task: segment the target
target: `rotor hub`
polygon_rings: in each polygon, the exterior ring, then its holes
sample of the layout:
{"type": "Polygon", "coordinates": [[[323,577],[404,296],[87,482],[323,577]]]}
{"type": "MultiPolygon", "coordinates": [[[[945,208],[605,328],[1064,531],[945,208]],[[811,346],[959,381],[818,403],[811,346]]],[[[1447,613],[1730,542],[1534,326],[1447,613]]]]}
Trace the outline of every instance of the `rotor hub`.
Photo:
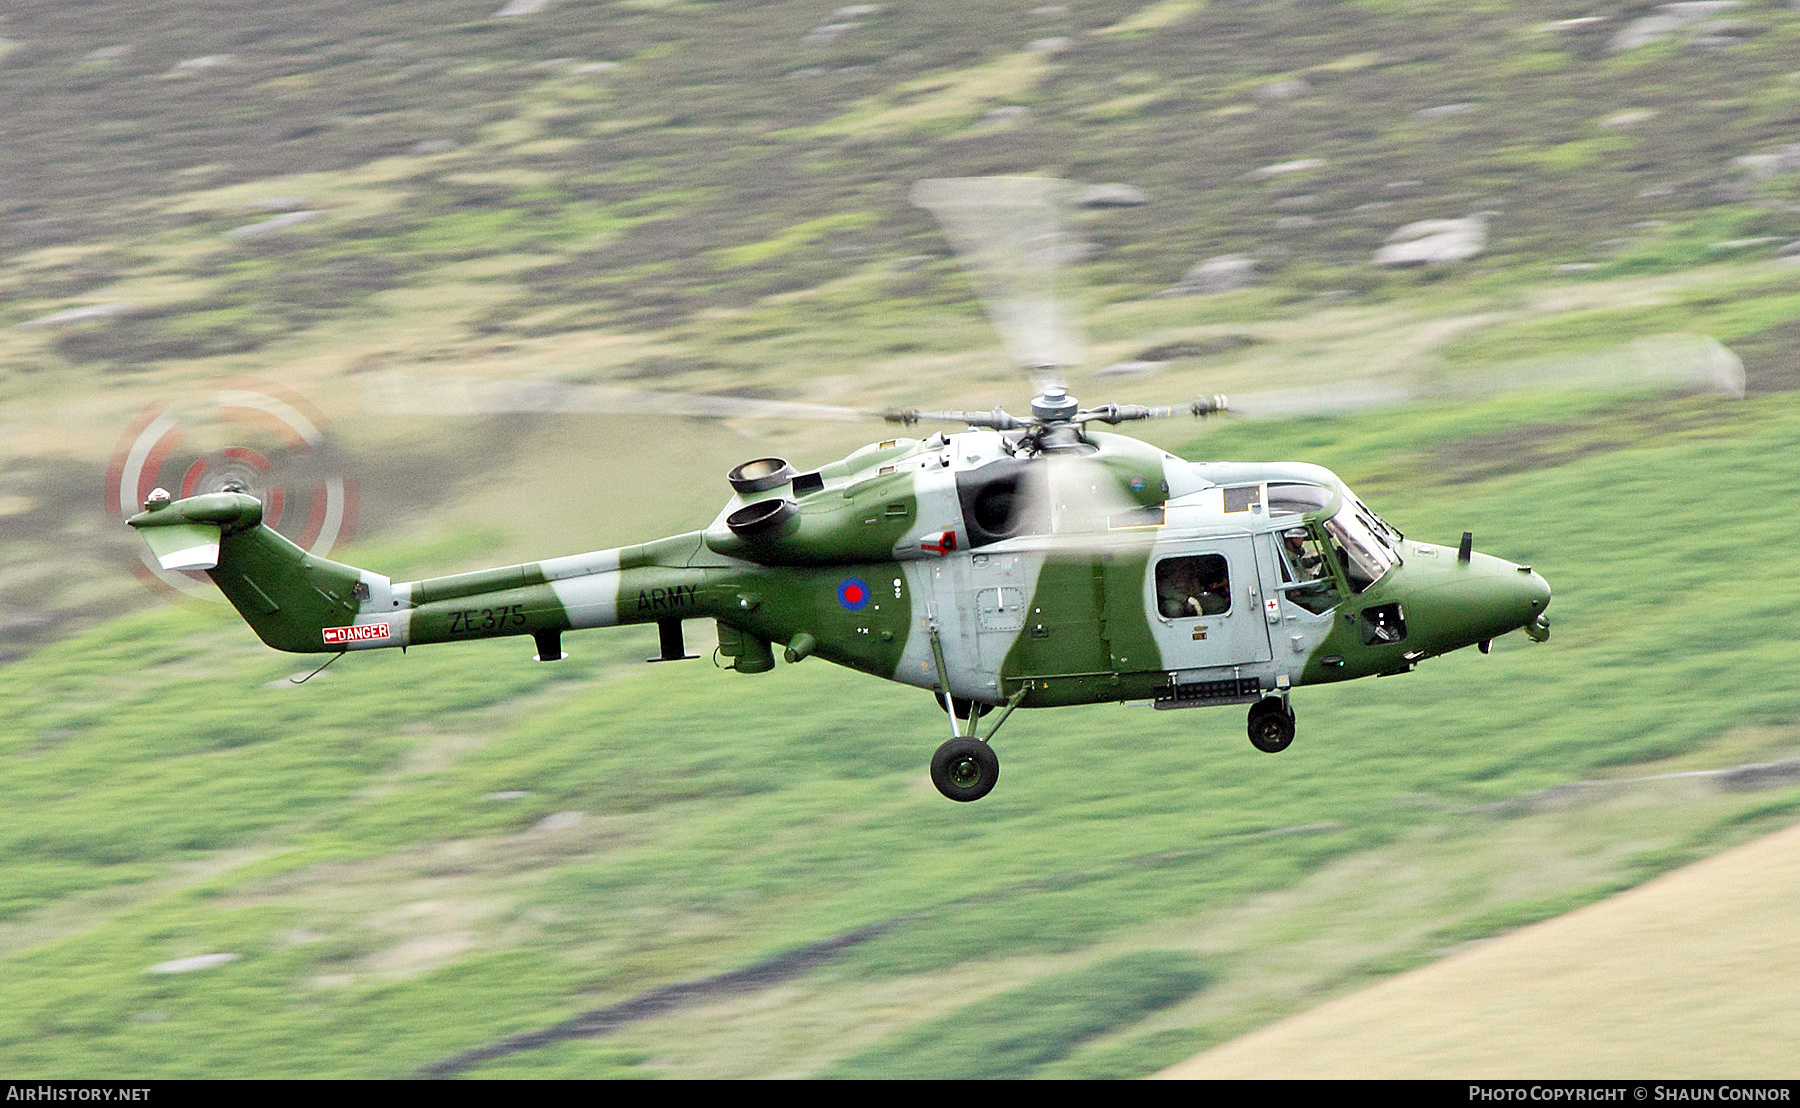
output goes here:
{"type": "Polygon", "coordinates": [[[1075,398],[1069,396],[1064,388],[1052,387],[1046,389],[1031,401],[1032,416],[1046,424],[1070,422],[1078,414],[1078,404],[1075,398]]]}

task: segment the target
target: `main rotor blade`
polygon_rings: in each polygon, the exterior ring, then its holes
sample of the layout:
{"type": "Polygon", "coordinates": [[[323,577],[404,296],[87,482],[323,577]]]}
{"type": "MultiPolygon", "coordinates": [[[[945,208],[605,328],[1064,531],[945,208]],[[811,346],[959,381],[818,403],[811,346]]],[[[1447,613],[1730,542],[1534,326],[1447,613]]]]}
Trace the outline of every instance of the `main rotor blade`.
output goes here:
{"type": "Polygon", "coordinates": [[[1427,395],[1451,397],[1492,394],[1523,389],[1623,391],[1645,389],[1687,389],[1711,392],[1742,399],[1746,385],[1742,362],[1730,349],[1708,335],[1677,333],[1641,337],[1609,350],[1518,362],[1477,373],[1442,378],[1421,387],[1427,395]]]}
{"type": "Polygon", "coordinates": [[[505,413],[647,414],[716,419],[754,418],[823,421],[863,421],[881,418],[881,413],[826,405],[739,397],[698,395],[640,390],[622,387],[537,380],[475,379],[457,378],[431,379],[403,374],[385,374],[367,382],[364,401],[372,411],[389,414],[456,416],[477,416],[505,413]]]}
{"type": "Polygon", "coordinates": [[[937,217],[1012,359],[1034,374],[1034,384],[1039,390],[1064,384],[1060,370],[1083,360],[1081,335],[1069,321],[1059,295],[1058,272],[1070,246],[1060,227],[1059,204],[1067,183],[1053,179],[1027,176],[921,180],[914,185],[911,200],[937,217]]]}
{"type": "Polygon", "coordinates": [[[1719,341],[1704,335],[1672,334],[1640,338],[1617,348],[1598,352],[1530,360],[1474,371],[1410,377],[1400,375],[1312,387],[1271,390],[1228,396],[1228,411],[1248,418],[1292,418],[1343,414],[1427,400],[1471,399],[1526,390],[1553,392],[1565,390],[1626,392],[1648,390],[1698,390],[1742,399],[1746,382],[1741,360],[1719,341]]]}

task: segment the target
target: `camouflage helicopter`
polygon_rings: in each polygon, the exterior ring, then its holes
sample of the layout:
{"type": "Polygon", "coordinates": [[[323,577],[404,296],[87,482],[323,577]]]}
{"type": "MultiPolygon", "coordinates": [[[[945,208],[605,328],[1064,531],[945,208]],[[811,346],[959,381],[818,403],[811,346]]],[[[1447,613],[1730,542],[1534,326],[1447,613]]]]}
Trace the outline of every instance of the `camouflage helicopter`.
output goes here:
{"type": "Polygon", "coordinates": [[[635,546],[405,583],[308,554],[262,522],[262,503],[243,491],[217,491],[177,500],[158,489],[131,520],[165,569],[204,569],[266,644],[289,652],[338,652],[529,634],[539,661],[561,660],[563,631],[655,622],[663,661],[685,658],[683,621],[715,619],[721,655],[741,674],[772,670],[778,644],[789,663],[812,656],[933,691],[950,717],[952,736],[932,757],[932,781],[951,800],[978,800],[998,779],[992,737],[1014,708],[1141,700],[1162,708],[1249,703],[1249,738],[1261,751],[1282,751],[1295,735],[1287,691],[1299,685],[1407,671],[1422,659],[1522,629],[1542,641],[1550,587],[1532,569],[1486,555],[1404,539],[1326,468],[1298,463],[1190,463],[1137,440],[1091,428],[1162,413],[1117,405],[1084,410],[1056,389],[1035,398],[1031,414],[942,413],[969,423],[966,432],[887,440],[805,473],[779,458],[753,459],[728,473],[733,496],[709,528],[635,546]],[[1097,517],[1079,506],[1085,497],[1120,508],[1097,517]]]}
{"type": "MultiPolygon", "coordinates": [[[[1140,701],[1161,709],[1248,704],[1248,737],[1259,751],[1280,752],[1294,739],[1293,687],[1408,671],[1423,660],[1520,630],[1541,643],[1548,637],[1549,584],[1530,567],[1474,551],[1468,532],[1455,547],[1407,539],[1326,468],[1298,462],[1192,462],[1103,427],[1186,412],[1209,416],[1234,407],[1223,397],[1205,397],[1179,409],[1110,404],[1086,408],[1045,373],[1028,413],[889,411],[896,423],[945,422],[965,429],[883,440],[806,471],[774,456],[745,462],[726,474],[733,494],[708,527],[648,543],[405,583],[309,554],[263,523],[260,501],[238,488],[175,499],[158,489],[131,519],[165,569],[205,570],[266,645],[289,652],[332,653],[530,635],[538,662],[563,659],[563,632],[627,624],[657,624],[661,660],[685,659],[684,621],[715,620],[719,655],[741,674],[815,657],[933,692],[952,732],[931,759],[931,780],[948,799],[973,802],[993,789],[999,772],[992,739],[1015,708],[1140,701]]],[[[992,310],[1004,333],[1037,335],[1021,358],[1043,371],[1070,358],[1027,306],[992,310]]]]}

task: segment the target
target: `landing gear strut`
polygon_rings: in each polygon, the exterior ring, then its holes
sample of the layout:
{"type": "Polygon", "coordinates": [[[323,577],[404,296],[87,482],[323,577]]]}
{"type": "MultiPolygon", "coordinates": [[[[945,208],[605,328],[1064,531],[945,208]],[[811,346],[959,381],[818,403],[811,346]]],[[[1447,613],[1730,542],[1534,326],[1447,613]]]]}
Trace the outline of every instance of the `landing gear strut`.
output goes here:
{"type": "Polygon", "coordinates": [[[977,725],[995,706],[938,695],[939,704],[950,713],[953,737],[941,745],[932,758],[930,770],[933,783],[945,797],[956,801],[968,802],[980,799],[993,789],[999,770],[999,760],[989,743],[1000,726],[1023,699],[1030,686],[1023,686],[1000,709],[993,721],[984,728],[977,725]]]}
{"type": "Polygon", "coordinates": [[[980,734],[979,721],[996,706],[948,694],[950,680],[936,623],[930,629],[930,642],[938,677],[938,685],[933,696],[949,717],[953,737],[941,745],[932,758],[930,772],[933,783],[944,796],[957,802],[970,802],[982,798],[992,790],[998,778],[999,761],[989,742],[1027,694],[1032,684],[1022,684],[1005,703],[984,734],[980,734]]]}
{"type": "Polygon", "coordinates": [[[1258,750],[1268,753],[1277,753],[1287,748],[1292,742],[1295,732],[1295,716],[1287,701],[1281,697],[1269,696],[1259,701],[1250,709],[1248,717],[1248,733],[1250,741],[1258,750]]]}

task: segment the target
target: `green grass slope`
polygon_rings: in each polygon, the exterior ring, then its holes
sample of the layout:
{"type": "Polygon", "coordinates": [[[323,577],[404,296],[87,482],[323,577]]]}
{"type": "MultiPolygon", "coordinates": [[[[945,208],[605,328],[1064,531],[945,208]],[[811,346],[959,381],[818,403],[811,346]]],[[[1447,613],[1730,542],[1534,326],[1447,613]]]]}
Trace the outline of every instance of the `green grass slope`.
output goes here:
{"type": "MultiPolygon", "coordinates": [[[[1007,728],[1003,787],[977,806],[942,802],[922,772],[942,725],[917,694],[811,663],[748,679],[697,663],[628,669],[652,644],[633,633],[580,636],[568,667],[533,666],[496,645],[349,659],[302,687],[237,625],[171,610],[109,625],[0,669],[10,717],[4,756],[12,799],[0,826],[8,877],[0,975],[0,1054],[13,1072],[74,1075],[390,1075],[682,981],[712,976],[875,923],[884,930],[781,986],[697,996],[602,1036],[506,1056],[503,1072],[784,1075],[910,1073],[951,1025],[992,1046],[998,1073],[1138,1074],[1336,990],[1599,896],[1794,815],[1800,789],[1538,801],[1559,786],[1791,756],[1800,697],[1785,633],[1795,589],[1765,553],[1786,543],[1787,514],[1754,506],[1793,502],[1800,417],[1776,397],[1739,403],[1705,430],[1447,490],[1425,479],[1378,502],[1404,530],[1441,538],[1468,527],[1491,548],[1535,564],[1557,588],[1553,642],[1446,658],[1404,678],[1300,692],[1301,741],[1278,759],[1251,750],[1236,711],[1169,713],[1114,707],[1030,713],[1007,728]],[[1019,1009],[1052,1011],[1086,988],[1094,1003],[1043,1042],[1019,1023],[1019,1009]],[[1295,901],[1267,926],[1234,933],[1231,918],[1283,896],[1295,901]],[[151,967],[208,952],[241,955],[217,968],[168,975],[151,967]],[[1361,887],[1314,887],[1380,859],[1361,887]]],[[[1391,465],[1432,414],[1399,416],[1339,466],[1391,465]]],[[[1727,401],[1665,401],[1690,413],[1727,401]]]]}

